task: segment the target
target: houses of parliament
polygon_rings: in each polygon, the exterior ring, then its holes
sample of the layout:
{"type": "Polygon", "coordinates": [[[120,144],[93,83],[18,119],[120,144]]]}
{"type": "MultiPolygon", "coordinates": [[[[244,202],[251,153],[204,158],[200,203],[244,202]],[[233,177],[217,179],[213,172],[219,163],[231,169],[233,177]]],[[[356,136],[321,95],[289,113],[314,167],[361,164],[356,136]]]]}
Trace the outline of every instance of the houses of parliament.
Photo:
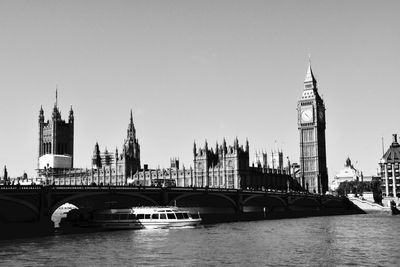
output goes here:
{"type": "Polygon", "coordinates": [[[62,119],[57,104],[57,98],[53,110],[51,120],[44,122],[44,112],[41,107],[39,114],[39,149],[38,168],[39,176],[48,183],[58,185],[121,185],[154,186],[207,187],[215,188],[250,189],[305,190],[317,193],[325,193],[328,189],[328,181],[326,161],[325,126],[325,104],[318,92],[316,80],[309,62],[302,94],[298,102],[298,128],[300,140],[300,172],[294,172],[289,163],[285,165],[282,151],[273,151],[269,156],[265,152],[257,153],[254,161],[250,166],[249,147],[248,139],[244,145],[240,145],[238,139],[233,140],[232,145],[228,145],[225,139],[214,147],[210,147],[207,141],[201,147],[193,143],[193,166],[187,168],[181,167],[178,159],[171,159],[171,165],[167,168],[162,169],[158,168],[152,169],[145,164],[141,165],[139,140],[136,135],[132,112],[128,124],[126,137],[122,145],[121,154],[117,149],[113,152],[105,150],[101,151],[99,144],[95,143],[91,161],[91,169],[73,169],[74,114],[71,106],[67,123],[62,119]]]}

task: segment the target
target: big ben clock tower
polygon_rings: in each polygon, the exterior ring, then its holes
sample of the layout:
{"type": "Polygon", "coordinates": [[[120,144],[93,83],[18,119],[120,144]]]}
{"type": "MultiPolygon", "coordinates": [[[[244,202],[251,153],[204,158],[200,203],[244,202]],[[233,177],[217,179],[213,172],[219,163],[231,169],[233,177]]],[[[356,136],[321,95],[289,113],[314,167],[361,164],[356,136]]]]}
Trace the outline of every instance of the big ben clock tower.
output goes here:
{"type": "Polygon", "coordinates": [[[301,182],[304,188],[311,192],[314,192],[322,194],[328,190],[328,178],[326,160],[326,150],[325,131],[326,127],[325,114],[325,107],[324,102],[318,93],[317,86],[317,82],[313,74],[311,66],[311,61],[309,64],[304,84],[304,89],[301,97],[298,103],[298,125],[300,140],[300,166],[301,182]]]}

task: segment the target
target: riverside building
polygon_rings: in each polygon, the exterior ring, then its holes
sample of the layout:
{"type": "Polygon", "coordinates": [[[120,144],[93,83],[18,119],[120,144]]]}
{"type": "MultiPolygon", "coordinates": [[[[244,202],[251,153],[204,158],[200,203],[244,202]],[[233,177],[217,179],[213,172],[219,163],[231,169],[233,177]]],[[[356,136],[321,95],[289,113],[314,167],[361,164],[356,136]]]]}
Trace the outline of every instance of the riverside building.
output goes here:
{"type": "Polygon", "coordinates": [[[382,190],[383,194],[387,197],[400,197],[400,175],[399,171],[400,161],[400,145],[397,140],[397,134],[393,134],[393,141],[389,148],[384,154],[379,163],[382,182],[382,190]]]}
{"type": "Polygon", "coordinates": [[[333,179],[330,186],[332,190],[336,190],[339,187],[340,183],[347,181],[360,181],[362,180],[362,176],[360,172],[353,165],[349,157],[348,157],[344,166],[344,168],[339,171],[333,179]]]}

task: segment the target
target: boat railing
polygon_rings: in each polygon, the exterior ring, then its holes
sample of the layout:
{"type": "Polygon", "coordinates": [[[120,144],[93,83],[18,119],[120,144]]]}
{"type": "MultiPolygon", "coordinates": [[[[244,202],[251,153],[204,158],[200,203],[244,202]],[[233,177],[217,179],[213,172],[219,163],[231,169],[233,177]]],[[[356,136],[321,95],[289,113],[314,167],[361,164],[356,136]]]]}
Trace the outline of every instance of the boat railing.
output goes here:
{"type": "Polygon", "coordinates": [[[138,206],[134,207],[131,207],[131,209],[172,209],[170,210],[174,209],[178,209],[187,208],[185,207],[169,206],[138,206]]]}

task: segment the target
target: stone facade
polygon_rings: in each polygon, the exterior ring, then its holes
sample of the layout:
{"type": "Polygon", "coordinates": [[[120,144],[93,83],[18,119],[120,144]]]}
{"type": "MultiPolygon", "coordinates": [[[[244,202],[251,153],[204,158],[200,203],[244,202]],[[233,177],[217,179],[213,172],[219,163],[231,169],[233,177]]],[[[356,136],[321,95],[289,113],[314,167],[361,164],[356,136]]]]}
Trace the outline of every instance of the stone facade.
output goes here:
{"type": "Polygon", "coordinates": [[[192,167],[188,168],[180,168],[179,163],[177,164],[175,159],[171,161],[171,165],[169,168],[157,169],[148,169],[146,165],[144,169],[137,172],[133,175],[132,179],[128,179],[128,184],[134,185],[151,186],[164,186],[191,187],[195,184],[194,181],[194,171],[192,167]]]}
{"type": "Polygon", "coordinates": [[[180,169],[178,159],[171,159],[171,168],[161,169],[145,169],[138,172],[134,175],[132,180],[128,180],[128,183],[134,185],[157,186],[199,187],[237,189],[245,189],[264,190],[268,189],[285,190],[289,188],[295,190],[301,190],[300,185],[291,176],[289,164],[286,168],[283,165],[283,153],[279,151],[277,159],[281,159],[280,168],[271,168],[267,165],[249,166],[249,144],[247,140],[245,147],[239,145],[238,139],[235,139],[232,146],[227,146],[225,138],[221,145],[216,144],[215,149],[208,147],[207,141],[202,148],[198,148],[195,142],[193,149],[193,167],[180,169]]]}
{"type": "Polygon", "coordinates": [[[248,178],[249,172],[249,145],[247,140],[246,143],[246,147],[240,146],[237,137],[234,141],[233,146],[227,146],[224,138],[222,145],[216,144],[215,150],[208,148],[208,144],[206,141],[204,147],[198,149],[195,143],[193,149],[194,163],[194,186],[199,187],[211,187],[234,188],[240,188],[242,184],[245,184],[248,178]]]}

